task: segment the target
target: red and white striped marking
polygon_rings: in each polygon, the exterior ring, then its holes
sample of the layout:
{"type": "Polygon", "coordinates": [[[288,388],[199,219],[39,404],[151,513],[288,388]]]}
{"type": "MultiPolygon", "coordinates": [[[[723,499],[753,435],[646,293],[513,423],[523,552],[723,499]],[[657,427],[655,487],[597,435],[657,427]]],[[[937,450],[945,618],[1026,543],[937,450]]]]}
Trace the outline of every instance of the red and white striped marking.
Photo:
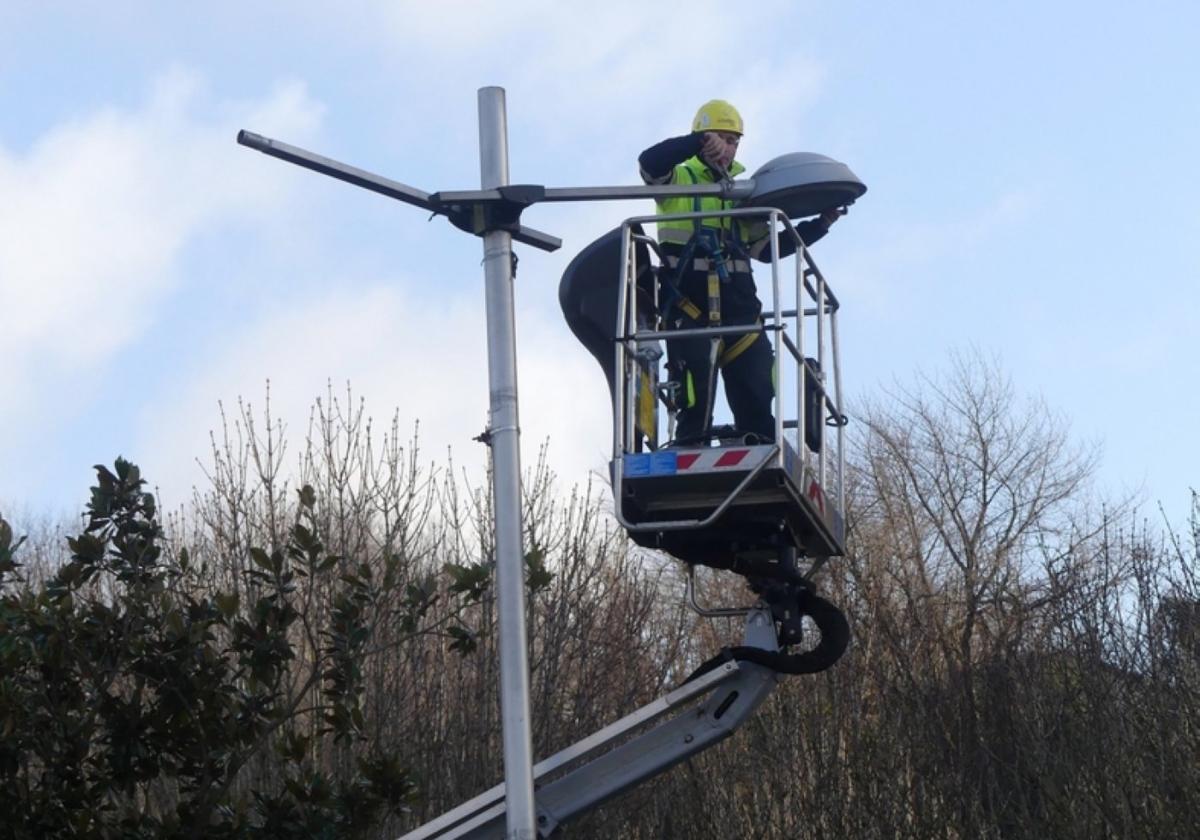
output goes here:
{"type": "Polygon", "coordinates": [[[807,497],[813,502],[823,516],[825,516],[826,512],[824,494],[821,487],[818,482],[814,479],[810,483],[807,493],[807,497]]]}
{"type": "Polygon", "coordinates": [[[749,447],[740,448],[711,448],[689,451],[682,451],[677,454],[677,471],[695,473],[723,469],[748,468],[754,465],[759,459],[750,456],[756,449],[749,447]]]}

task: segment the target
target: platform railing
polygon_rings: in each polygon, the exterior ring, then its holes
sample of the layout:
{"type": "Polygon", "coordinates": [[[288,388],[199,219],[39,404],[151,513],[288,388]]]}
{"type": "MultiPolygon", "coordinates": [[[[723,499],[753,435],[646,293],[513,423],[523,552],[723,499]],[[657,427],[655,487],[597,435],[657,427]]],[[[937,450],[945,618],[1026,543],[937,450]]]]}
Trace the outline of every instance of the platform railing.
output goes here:
{"type": "MultiPolygon", "coordinates": [[[[806,473],[815,477],[827,502],[835,503],[839,517],[844,509],[845,427],[837,323],[839,302],[791,221],[778,209],[749,207],[729,210],[632,217],[622,224],[619,295],[614,353],[617,379],[613,403],[613,486],[619,488],[625,475],[624,455],[633,454],[640,441],[637,430],[638,372],[652,355],[640,351],[672,339],[697,336],[714,337],[760,331],[771,336],[775,358],[776,384],[772,407],[776,425],[774,451],[756,467],[785,466],[784,433],[795,431],[794,451],[802,458],[806,473]],[[653,238],[640,232],[642,225],[665,221],[722,218],[766,219],[771,239],[770,285],[759,283],[759,296],[764,302],[761,325],[728,325],[675,330],[663,329],[658,316],[659,286],[654,285],[654,311],[645,312],[637,293],[637,279],[644,266],[638,264],[639,245],[646,245],[664,265],[664,255],[653,238]],[[817,393],[820,421],[815,424],[815,451],[806,444],[809,404],[805,392],[807,378],[817,393]],[[782,293],[787,260],[793,261],[789,306],[785,306],[782,293]],[[780,258],[778,249],[783,238],[790,239],[795,254],[780,258]],[[815,371],[805,359],[816,361],[815,371]],[[825,431],[831,426],[836,430],[832,436],[825,431]]],[[[701,518],[644,524],[627,521],[617,504],[618,520],[630,530],[665,530],[706,527],[719,517],[752,482],[742,480],[710,515],[701,518]]],[[[647,438],[651,447],[656,447],[662,422],[660,416],[657,358],[649,372],[655,401],[653,433],[647,438]]]]}

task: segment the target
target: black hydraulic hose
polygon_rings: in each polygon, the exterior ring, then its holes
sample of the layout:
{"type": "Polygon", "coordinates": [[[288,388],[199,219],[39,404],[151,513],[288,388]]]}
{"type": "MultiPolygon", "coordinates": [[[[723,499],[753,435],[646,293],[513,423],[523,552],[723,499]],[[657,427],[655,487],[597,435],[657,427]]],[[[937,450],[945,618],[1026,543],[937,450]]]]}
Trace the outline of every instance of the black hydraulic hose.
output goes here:
{"type": "Polygon", "coordinates": [[[850,636],[849,625],[842,611],[828,601],[805,591],[799,599],[799,612],[812,618],[821,634],[821,639],[818,645],[812,650],[797,654],[773,652],[750,646],[739,646],[730,648],[733,659],[754,662],[777,672],[792,675],[816,673],[827,669],[837,662],[848,648],[850,636]]]}
{"type": "Polygon", "coordinates": [[[821,639],[818,645],[812,650],[796,654],[766,650],[751,646],[737,646],[725,648],[718,654],[698,667],[688,678],[685,683],[697,678],[730,660],[747,661],[766,667],[778,673],[793,675],[816,673],[827,669],[837,662],[848,648],[850,637],[849,625],[842,611],[828,601],[806,590],[802,590],[797,602],[799,611],[813,620],[821,634],[821,639]]]}

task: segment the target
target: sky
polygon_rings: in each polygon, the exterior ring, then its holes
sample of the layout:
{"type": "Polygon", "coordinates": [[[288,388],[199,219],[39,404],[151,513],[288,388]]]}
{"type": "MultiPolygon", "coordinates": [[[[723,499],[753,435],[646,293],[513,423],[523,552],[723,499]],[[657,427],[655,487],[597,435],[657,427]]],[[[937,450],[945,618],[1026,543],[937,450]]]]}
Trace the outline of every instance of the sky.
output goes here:
{"type": "MultiPolygon", "coordinates": [[[[166,505],[184,504],[204,482],[211,435],[241,399],[260,413],[267,397],[298,452],[314,400],[350,389],[381,426],[396,415],[404,431],[419,419],[422,453],[478,471],[488,402],[481,242],[414,208],[258,154],[234,143],[242,127],[431,192],[479,186],[477,89],[495,85],[506,89],[511,181],[558,186],[637,184],[637,153],[657,140],[686,132],[698,104],[714,97],[734,102],[747,122],[739,157],[750,169],[783,152],[814,151],[847,163],[870,189],[813,253],[841,302],[841,351],[850,412],[967,349],[995,357],[1022,396],[1040,397],[1080,444],[1102,447],[1096,490],[1115,498],[1133,494],[1153,521],[1160,505],[1180,524],[1200,475],[1197,444],[1200,287],[1200,95],[1200,6],[1190,1],[854,2],[689,3],[673,16],[667,4],[542,2],[319,2],[187,4],[0,1],[0,509],[59,515],[81,510],[97,464],[123,456],[138,462],[166,505]]],[[[523,222],[564,239],[554,255],[517,245],[516,309],[523,460],[529,465],[547,439],[549,463],[566,486],[604,468],[611,424],[602,373],[561,321],[557,279],[574,253],[625,218],[651,212],[650,202],[533,206],[523,222]]]]}

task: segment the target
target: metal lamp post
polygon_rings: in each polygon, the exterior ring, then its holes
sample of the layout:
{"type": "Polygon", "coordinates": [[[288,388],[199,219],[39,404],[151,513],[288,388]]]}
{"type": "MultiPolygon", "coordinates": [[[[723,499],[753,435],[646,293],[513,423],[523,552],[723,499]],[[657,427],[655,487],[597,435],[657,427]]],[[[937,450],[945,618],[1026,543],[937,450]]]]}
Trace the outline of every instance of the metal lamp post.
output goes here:
{"type": "MultiPolygon", "coordinates": [[[[494,529],[501,666],[500,673],[508,837],[514,840],[536,840],[525,604],[521,506],[517,378],[511,232],[494,229],[483,234],[490,404],[489,438],[493,465],[492,485],[495,515],[494,529]]],[[[505,96],[502,87],[485,87],[478,93],[481,185],[484,190],[507,186],[509,181],[505,96]]]]}

